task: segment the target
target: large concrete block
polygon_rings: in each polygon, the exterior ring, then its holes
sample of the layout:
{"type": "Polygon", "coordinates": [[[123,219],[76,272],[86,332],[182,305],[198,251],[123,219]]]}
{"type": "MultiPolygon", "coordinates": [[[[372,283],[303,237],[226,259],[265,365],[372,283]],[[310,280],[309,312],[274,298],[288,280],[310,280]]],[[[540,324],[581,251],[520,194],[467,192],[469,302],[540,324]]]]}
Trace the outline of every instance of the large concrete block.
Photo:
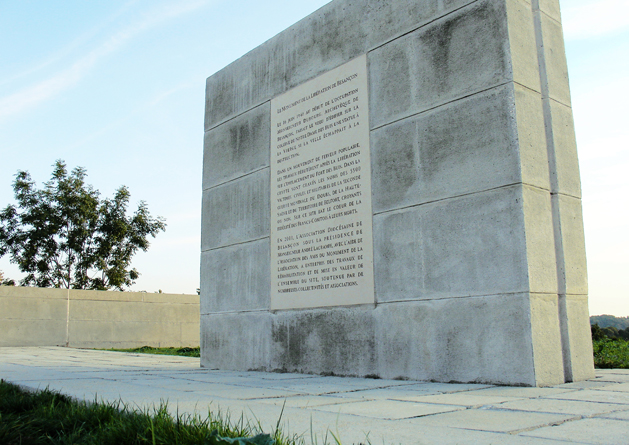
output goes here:
{"type": "Polygon", "coordinates": [[[526,184],[541,188],[550,191],[550,177],[543,107],[541,94],[516,84],[514,88],[515,98],[515,115],[517,123],[517,141],[520,157],[521,181],[526,184]]]}
{"type": "Polygon", "coordinates": [[[37,320],[29,319],[17,319],[0,318],[0,347],[33,346],[66,346],[66,322],[65,317],[62,319],[41,319],[37,320]]]}
{"type": "Polygon", "coordinates": [[[549,110],[552,121],[552,138],[551,142],[554,157],[555,167],[553,171],[555,188],[553,192],[569,195],[577,198],[581,198],[581,190],[580,175],[573,118],[571,108],[554,101],[549,101],[549,110]]]}
{"type": "Polygon", "coordinates": [[[385,379],[404,376],[420,380],[427,380],[463,382],[498,382],[515,385],[536,385],[533,371],[533,352],[531,346],[530,331],[528,294],[512,294],[508,295],[399,303],[379,305],[374,312],[376,323],[376,343],[378,350],[378,374],[385,379]]]}
{"type": "Polygon", "coordinates": [[[370,79],[370,117],[372,129],[451,101],[507,82],[512,76],[509,56],[508,31],[506,26],[504,4],[494,1],[478,1],[428,25],[378,48],[369,53],[370,79]]]}
{"type": "Polygon", "coordinates": [[[522,193],[522,204],[525,221],[526,253],[528,265],[528,291],[536,293],[543,293],[558,294],[557,270],[557,261],[555,248],[553,217],[550,192],[527,186],[523,186],[522,193]]]}
{"type": "Polygon", "coordinates": [[[119,345],[127,345],[124,347],[139,347],[145,345],[156,347],[173,347],[182,346],[180,324],[176,322],[170,323],[125,322],[110,321],[78,320],[70,323],[69,328],[70,347],[97,348],[107,348],[119,345]]]}
{"type": "Polygon", "coordinates": [[[142,292],[137,293],[141,296],[139,301],[147,303],[167,303],[171,304],[194,305],[198,306],[199,300],[199,295],[183,294],[175,294],[152,292],[154,293],[142,292]]]}
{"type": "Polygon", "coordinates": [[[569,351],[564,358],[564,360],[569,360],[569,371],[570,369],[569,381],[578,381],[595,378],[593,358],[592,343],[590,332],[590,328],[588,304],[586,295],[566,295],[565,300],[566,331],[569,347],[569,351]]]}
{"type": "Polygon", "coordinates": [[[21,299],[32,298],[40,300],[67,300],[68,296],[68,290],[66,289],[45,288],[14,286],[0,286],[0,297],[6,297],[12,299],[20,298],[21,299]]]}
{"type": "Polygon", "coordinates": [[[587,270],[584,233],[582,212],[580,199],[562,195],[554,195],[553,198],[556,202],[560,219],[560,223],[559,234],[563,251],[563,271],[565,283],[565,293],[576,295],[587,295],[588,291],[587,270]]]}
{"type": "Polygon", "coordinates": [[[62,346],[66,344],[66,324],[68,291],[64,289],[46,289],[17,286],[0,286],[0,347],[5,346],[62,346]]]}
{"type": "Polygon", "coordinates": [[[201,315],[201,367],[215,369],[244,370],[270,370],[270,358],[272,323],[272,314],[266,312],[250,312],[234,314],[201,315]]]}
{"type": "Polygon", "coordinates": [[[152,322],[166,320],[166,315],[173,320],[180,320],[185,319],[181,309],[181,305],[160,304],[154,303],[130,302],[123,304],[117,302],[103,301],[82,301],[71,301],[70,306],[70,320],[93,321],[103,320],[107,321],[114,320],[121,322],[152,322]]]}
{"type": "Polygon", "coordinates": [[[184,322],[180,323],[181,334],[180,335],[181,342],[180,345],[182,346],[195,347],[200,347],[200,328],[199,317],[197,317],[197,322],[184,322]]]}
{"type": "Polygon", "coordinates": [[[365,376],[376,372],[376,340],[374,332],[373,306],[363,307],[277,312],[273,319],[272,334],[272,368],[293,372],[365,376]]]}
{"type": "Polygon", "coordinates": [[[43,297],[39,298],[34,298],[4,297],[0,296],[0,319],[27,320],[33,321],[40,320],[61,320],[65,321],[67,312],[67,300],[63,299],[47,298],[43,297]]]}
{"type": "MultiPolygon", "coordinates": [[[[372,132],[372,205],[375,213],[499,187],[520,182],[520,165],[513,107],[514,100],[513,91],[509,86],[502,86],[386,126],[372,132]]],[[[549,178],[546,170],[546,184],[549,178]]]]}
{"type": "Polygon", "coordinates": [[[203,294],[201,301],[201,313],[206,314],[216,312],[270,309],[270,269],[269,262],[270,254],[269,247],[270,243],[269,238],[260,240],[202,252],[201,259],[201,287],[203,294]]]}
{"type": "Polygon", "coordinates": [[[520,186],[511,186],[485,192],[432,203],[374,216],[374,254],[376,297],[378,302],[418,299],[446,298],[528,291],[527,264],[523,214],[521,209],[522,193],[520,186]]]}
{"type": "Polygon", "coordinates": [[[558,294],[530,294],[530,316],[535,376],[535,386],[549,386],[564,383],[565,379],[561,337],[561,330],[559,317],[558,294]]]}
{"type": "Polygon", "coordinates": [[[270,103],[266,103],[238,116],[222,125],[206,132],[204,139],[203,175],[203,190],[263,168],[269,166],[270,148],[270,103]]]}
{"type": "Polygon", "coordinates": [[[508,21],[508,28],[513,76],[513,81],[518,84],[541,93],[540,75],[538,63],[538,56],[535,35],[535,27],[531,3],[524,0],[506,0],[506,4],[508,21]]]}
{"type": "Polygon", "coordinates": [[[74,301],[97,301],[120,302],[142,302],[148,294],[145,292],[126,292],[104,291],[94,290],[72,289],[70,291],[70,299],[74,301]]]}
{"type": "Polygon", "coordinates": [[[538,45],[542,45],[541,50],[545,63],[545,71],[548,87],[548,93],[550,98],[563,104],[570,106],[571,102],[569,86],[568,71],[561,23],[558,22],[545,14],[540,14],[541,28],[541,36],[542,42],[538,41],[538,45]]]}
{"type": "Polygon", "coordinates": [[[269,236],[270,230],[270,205],[269,196],[270,178],[268,169],[264,169],[219,186],[203,191],[202,226],[202,236],[201,245],[202,251],[258,239],[269,236]]]}
{"type": "Polygon", "coordinates": [[[542,12],[558,22],[561,23],[561,13],[559,5],[559,0],[532,0],[531,2],[534,8],[538,8],[542,12]]]}

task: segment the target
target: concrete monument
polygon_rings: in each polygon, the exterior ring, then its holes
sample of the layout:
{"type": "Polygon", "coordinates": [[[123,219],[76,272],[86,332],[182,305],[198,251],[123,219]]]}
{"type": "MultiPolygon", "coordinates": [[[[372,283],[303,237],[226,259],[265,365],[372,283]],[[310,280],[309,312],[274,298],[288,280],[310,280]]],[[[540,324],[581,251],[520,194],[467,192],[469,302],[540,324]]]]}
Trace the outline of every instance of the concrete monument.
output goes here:
{"type": "Polygon", "coordinates": [[[201,366],[224,369],[279,371],[542,386],[594,377],[587,302],[587,286],[579,172],[558,0],[335,0],[207,79],[204,152],[201,275],[201,366]]]}

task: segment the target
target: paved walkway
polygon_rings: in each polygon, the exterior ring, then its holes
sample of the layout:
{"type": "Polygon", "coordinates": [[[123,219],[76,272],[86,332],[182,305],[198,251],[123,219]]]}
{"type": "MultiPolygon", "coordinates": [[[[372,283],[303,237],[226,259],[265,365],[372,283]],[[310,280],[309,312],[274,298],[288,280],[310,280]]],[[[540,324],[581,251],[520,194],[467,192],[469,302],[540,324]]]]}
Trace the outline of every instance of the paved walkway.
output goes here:
{"type": "MultiPolygon", "coordinates": [[[[232,372],[200,369],[199,359],[49,347],[0,348],[0,378],[32,388],[51,388],[78,398],[123,401],[142,407],[149,407],[168,399],[171,411],[205,414],[209,408],[230,412],[232,419],[244,416],[261,424],[266,432],[273,431],[285,403],[281,423],[285,432],[303,435],[307,444],[313,433],[320,444],[329,430],[345,444],[365,442],[366,435],[372,444],[390,443],[413,444],[558,444],[564,442],[595,444],[629,444],[629,370],[598,370],[595,380],[546,388],[503,387],[475,384],[448,384],[255,372],[232,372]]],[[[330,435],[327,442],[335,443],[330,435]]]]}

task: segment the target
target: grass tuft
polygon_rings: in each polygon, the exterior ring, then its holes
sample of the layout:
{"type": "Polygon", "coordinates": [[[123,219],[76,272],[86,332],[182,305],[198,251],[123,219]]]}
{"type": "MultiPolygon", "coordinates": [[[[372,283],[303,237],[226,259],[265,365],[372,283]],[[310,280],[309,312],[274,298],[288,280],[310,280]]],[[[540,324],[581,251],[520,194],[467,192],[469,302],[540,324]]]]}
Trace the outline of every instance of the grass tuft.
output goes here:
{"type": "Polygon", "coordinates": [[[179,348],[173,347],[163,348],[159,348],[147,346],[137,347],[139,348],[121,349],[114,348],[106,349],[100,349],[102,350],[119,352],[136,353],[141,353],[161,355],[188,356],[189,357],[200,357],[200,348],[183,347],[179,348]]]}
{"type": "Polygon", "coordinates": [[[242,417],[233,423],[229,416],[210,412],[208,418],[203,419],[196,415],[171,415],[165,402],[151,410],[138,411],[121,402],[107,403],[85,403],[47,389],[35,392],[29,392],[0,379],[0,443],[8,445],[68,445],[72,444],[105,445],[167,444],[190,445],[293,445],[301,442],[298,437],[289,438],[276,428],[272,435],[263,434],[259,425],[252,425],[242,417]]]}

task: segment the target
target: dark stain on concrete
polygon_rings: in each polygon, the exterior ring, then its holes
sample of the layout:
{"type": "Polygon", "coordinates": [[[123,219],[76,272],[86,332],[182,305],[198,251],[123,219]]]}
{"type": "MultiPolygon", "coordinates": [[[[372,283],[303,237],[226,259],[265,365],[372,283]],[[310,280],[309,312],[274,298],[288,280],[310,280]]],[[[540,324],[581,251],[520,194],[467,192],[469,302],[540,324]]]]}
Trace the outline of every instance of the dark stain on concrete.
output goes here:
{"type": "Polygon", "coordinates": [[[338,375],[363,375],[373,373],[376,364],[375,349],[375,337],[370,308],[358,309],[335,308],[327,310],[311,310],[285,319],[279,318],[275,320],[272,330],[272,340],[276,345],[278,352],[276,368],[290,371],[316,373],[328,372],[338,375]]]}

